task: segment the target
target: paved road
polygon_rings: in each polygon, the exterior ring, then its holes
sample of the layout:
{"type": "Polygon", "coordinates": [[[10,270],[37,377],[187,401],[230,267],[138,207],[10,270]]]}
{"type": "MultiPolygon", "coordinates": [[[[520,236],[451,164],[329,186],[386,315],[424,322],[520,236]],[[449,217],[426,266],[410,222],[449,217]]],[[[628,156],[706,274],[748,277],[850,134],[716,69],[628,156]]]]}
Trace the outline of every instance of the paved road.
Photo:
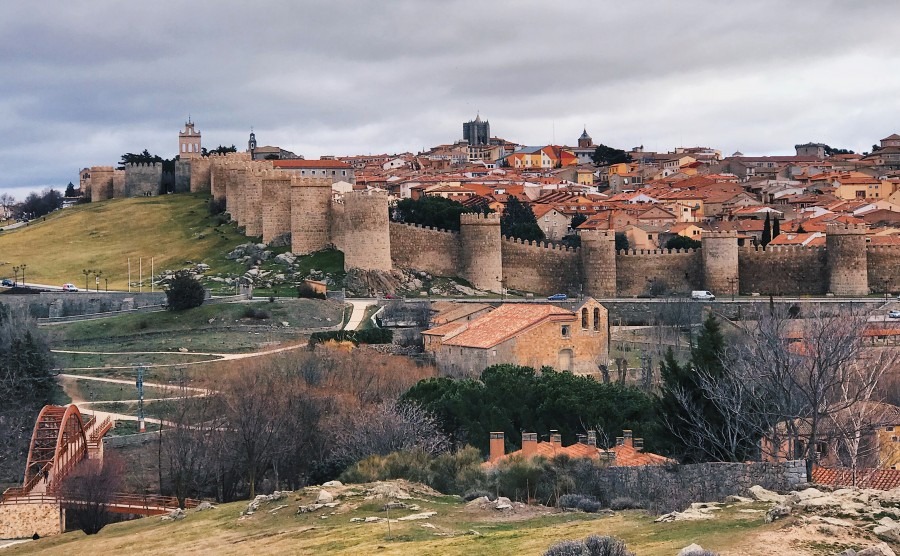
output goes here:
{"type": "Polygon", "coordinates": [[[369,299],[353,299],[346,301],[352,305],[353,309],[352,313],[348,322],[343,329],[352,331],[358,329],[362,322],[368,307],[374,305],[377,300],[369,299]]]}

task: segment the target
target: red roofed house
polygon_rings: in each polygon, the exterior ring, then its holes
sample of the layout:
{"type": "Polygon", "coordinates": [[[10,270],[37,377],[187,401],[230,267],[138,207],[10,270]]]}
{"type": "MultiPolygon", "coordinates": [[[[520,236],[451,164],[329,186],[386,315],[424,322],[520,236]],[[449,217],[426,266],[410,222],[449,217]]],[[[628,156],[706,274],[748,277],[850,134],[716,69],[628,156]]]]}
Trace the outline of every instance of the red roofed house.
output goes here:
{"type": "Polygon", "coordinates": [[[587,298],[574,311],[551,304],[515,303],[505,304],[473,320],[452,322],[422,332],[425,350],[433,355],[439,370],[452,376],[477,376],[487,367],[498,364],[512,364],[532,367],[536,369],[546,366],[579,374],[598,374],[598,365],[606,363],[608,358],[608,310],[592,298],[587,298]]]}
{"type": "Polygon", "coordinates": [[[522,432],[522,449],[508,453],[505,452],[505,440],[503,432],[490,432],[490,447],[489,460],[483,465],[492,466],[501,461],[518,456],[526,458],[541,456],[551,458],[561,454],[573,458],[591,458],[608,462],[611,467],[654,465],[663,465],[674,462],[663,456],[643,451],[643,438],[632,438],[632,430],[623,430],[623,436],[616,439],[616,445],[608,449],[597,446],[596,431],[589,431],[585,437],[579,436],[579,442],[563,447],[560,434],[556,431],[550,431],[549,442],[539,442],[537,433],[522,432]]]}
{"type": "Polygon", "coordinates": [[[292,171],[293,173],[302,177],[309,177],[328,178],[334,183],[341,181],[351,183],[355,183],[355,170],[350,164],[337,160],[317,160],[287,159],[285,160],[273,160],[273,167],[276,169],[292,171]]]}

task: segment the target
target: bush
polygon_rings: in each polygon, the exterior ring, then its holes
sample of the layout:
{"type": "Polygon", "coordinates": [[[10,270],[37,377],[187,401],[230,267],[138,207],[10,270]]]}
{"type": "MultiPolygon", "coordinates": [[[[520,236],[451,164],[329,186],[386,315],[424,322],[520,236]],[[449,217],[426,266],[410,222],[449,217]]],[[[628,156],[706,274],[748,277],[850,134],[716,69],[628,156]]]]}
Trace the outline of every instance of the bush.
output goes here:
{"type": "Polygon", "coordinates": [[[269,319],[271,315],[267,311],[250,306],[248,306],[243,310],[242,318],[248,318],[258,320],[264,320],[269,319]]]}
{"type": "Polygon", "coordinates": [[[643,505],[639,502],[629,497],[616,497],[611,500],[609,505],[610,509],[616,511],[632,509],[643,509],[643,505]]]}
{"type": "Polygon", "coordinates": [[[322,343],[333,340],[338,342],[349,341],[355,344],[388,344],[392,342],[393,338],[393,332],[389,329],[373,328],[369,329],[356,331],[349,331],[345,330],[322,332],[316,332],[311,335],[308,344],[310,348],[314,347],[317,343],[322,343]]]}
{"type": "Polygon", "coordinates": [[[210,215],[214,216],[219,215],[225,212],[226,208],[226,201],[224,198],[220,199],[211,198],[208,202],[207,207],[210,215]]]}
{"type": "Polygon", "coordinates": [[[621,540],[614,537],[594,535],[592,535],[582,540],[575,540],[563,541],[553,545],[544,554],[544,556],[635,556],[635,554],[627,549],[626,544],[621,540]]]}
{"type": "Polygon", "coordinates": [[[317,293],[311,285],[304,282],[297,286],[297,298],[322,299],[326,299],[326,295],[321,293],[317,293]]]}
{"type": "Polygon", "coordinates": [[[480,498],[485,497],[492,501],[496,499],[496,495],[485,490],[470,490],[463,495],[463,499],[467,502],[480,498]]]}
{"type": "Polygon", "coordinates": [[[601,503],[592,497],[578,494],[567,494],[560,497],[558,503],[559,507],[566,509],[579,510],[589,513],[596,513],[601,507],[601,503]]]}
{"type": "Polygon", "coordinates": [[[206,292],[201,283],[197,280],[188,271],[178,271],[166,291],[168,310],[177,311],[198,307],[202,305],[206,296],[206,292]]]}

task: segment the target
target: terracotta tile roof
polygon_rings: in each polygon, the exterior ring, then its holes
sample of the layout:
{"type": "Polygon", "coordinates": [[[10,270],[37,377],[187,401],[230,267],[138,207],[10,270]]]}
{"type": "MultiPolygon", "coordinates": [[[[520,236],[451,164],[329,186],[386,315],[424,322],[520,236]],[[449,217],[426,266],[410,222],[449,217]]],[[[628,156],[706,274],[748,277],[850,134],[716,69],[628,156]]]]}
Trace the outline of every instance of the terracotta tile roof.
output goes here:
{"type": "MultiPolygon", "coordinates": [[[[622,445],[617,445],[608,450],[615,453],[615,458],[609,462],[611,467],[629,467],[651,465],[664,465],[674,461],[661,455],[640,451],[630,446],[622,445]]],[[[563,447],[559,444],[555,444],[551,442],[538,442],[532,452],[532,457],[541,456],[551,458],[560,455],[565,455],[571,458],[585,458],[600,459],[601,455],[605,450],[586,444],[578,443],[563,447]]],[[[486,465],[494,465],[498,462],[516,456],[523,456],[522,450],[517,450],[504,455],[490,462],[486,462],[486,465]]]]}
{"type": "MultiPolygon", "coordinates": [[[[900,470],[892,469],[878,469],[866,468],[856,470],[856,478],[855,485],[860,488],[866,488],[882,490],[890,490],[900,487],[900,470]]],[[[823,485],[848,487],[854,485],[852,469],[842,468],[827,468],[819,466],[813,467],[812,482],[823,485]]]]}
{"type": "MultiPolygon", "coordinates": [[[[487,349],[497,345],[543,322],[551,320],[570,320],[575,318],[575,313],[551,304],[503,304],[495,310],[469,322],[466,329],[447,338],[443,341],[444,345],[483,349],[487,349]]],[[[455,331],[451,325],[456,326],[453,323],[423,332],[423,334],[438,334],[442,335],[451,334],[455,331]]]]}
{"type": "Polygon", "coordinates": [[[451,323],[475,313],[491,308],[491,305],[482,303],[451,303],[446,307],[439,310],[438,314],[432,317],[431,321],[436,325],[442,325],[447,323],[451,323]]]}
{"type": "Polygon", "coordinates": [[[287,160],[273,160],[273,167],[277,168],[294,169],[294,168],[301,169],[313,168],[318,169],[349,169],[353,166],[338,160],[314,160],[292,159],[287,160]]]}

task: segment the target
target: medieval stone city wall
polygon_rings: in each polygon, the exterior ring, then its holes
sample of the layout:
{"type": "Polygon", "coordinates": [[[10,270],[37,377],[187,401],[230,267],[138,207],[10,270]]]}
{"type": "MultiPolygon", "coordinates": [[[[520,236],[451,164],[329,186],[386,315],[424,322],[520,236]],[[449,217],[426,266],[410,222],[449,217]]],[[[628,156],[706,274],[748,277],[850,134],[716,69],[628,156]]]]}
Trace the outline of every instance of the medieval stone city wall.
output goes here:
{"type": "Polygon", "coordinates": [[[391,222],[389,226],[391,253],[392,262],[394,267],[424,271],[437,276],[451,277],[456,276],[460,267],[459,256],[460,247],[459,242],[459,233],[435,228],[416,225],[391,222]]]}
{"type": "Polygon", "coordinates": [[[94,166],[90,168],[91,192],[91,202],[99,202],[113,198],[113,180],[114,168],[111,166],[94,166]]]}
{"type": "Polygon", "coordinates": [[[211,157],[200,157],[187,161],[189,168],[189,191],[193,193],[209,193],[211,189],[211,157]]]}
{"type": "Polygon", "coordinates": [[[250,237],[258,237],[262,235],[262,207],[261,203],[262,191],[262,181],[266,174],[265,170],[249,169],[247,176],[247,181],[243,190],[243,205],[242,209],[244,217],[245,234],[250,237]]]}
{"type": "Polygon", "coordinates": [[[737,288],[739,263],[738,256],[737,231],[725,231],[723,232],[705,232],[701,238],[702,245],[701,254],[703,266],[703,285],[705,289],[720,295],[726,292],[730,292],[732,288],[737,288]]]}
{"type": "Polygon", "coordinates": [[[291,223],[291,177],[267,177],[262,180],[262,231],[263,243],[274,246],[283,246],[290,245],[291,223]]]}
{"type": "Polygon", "coordinates": [[[487,214],[473,213],[460,214],[460,275],[476,289],[494,292],[500,292],[502,287],[503,267],[500,228],[500,215],[496,213],[487,214]]]}
{"type": "Polygon", "coordinates": [[[173,193],[186,193],[191,191],[191,187],[192,169],[194,161],[199,161],[203,159],[199,158],[197,159],[187,160],[182,160],[180,159],[175,161],[174,182],[173,193]]]}
{"type": "Polygon", "coordinates": [[[392,271],[387,195],[382,193],[350,192],[344,195],[344,218],[347,227],[343,234],[345,268],[356,268],[364,270],[392,271]]]}
{"type": "Polygon", "coordinates": [[[867,275],[866,225],[840,224],[827,224],[826,229],[826,248],[828,252],[828,290],[836,295],[867,295],[869,291],[869,285],[867,275]]]}
{"type": "Polygon", "coordinates": [[[324,249],[331,244],[331,182],[326,178],[300,178],[292,175],[290,208],[291,220],[291,250],[294,254],[303,255],[324,249]]]}
{"type": "Polygon", "coordinates": [[[156,162],[152,163],[131,163],[125,165],[125,180],[123,196],[128,197],[151,196],[159,194],[161,189],[162,173],[163,168],[161,163],[156,162]]]}
{"type": "Polygon", "coordinates": [[[866,250],[867,255],[868,281],[869,290],[874,293],[885,292],[900,292],[900,246],[895,245],[873,246],[869,245],[866,250]]]}
{"type": "MultiPolygon", "coordinates": [[[[579,250],[543,242],[533,242],[504,237],[502,243],[502,275],[505,287],[513,290],[531,292],[543,295],[551,295],[557,293],[575,293],[580,291],[582,285],[579,250]]],[[[468,247],[464,243],[462,248],[468,247]]]]}
{"type": "MultiPolygon", "coordinates": [[[[827,254],[825,248],[800,246],[770,246],[765,247],[743,247],[739,249],[739,287],[737,291],[742,294],[758,293],[764,295],[822,295],[828,292],[827,269],[827,254]]],[[[730,289],[716,294],[724,297],[725,293],[730,293],[730,289]]]]}
{"type": "Polygon", "coordinates": [[[621,251],[616,254],[616,291],[619,296],[634,296],[651,293],[651,288],[662,294],[672,293],[689,294],[693,289],[698,289],[703,280],[700,250],[662,250],[639,250],[621,251]]]}

